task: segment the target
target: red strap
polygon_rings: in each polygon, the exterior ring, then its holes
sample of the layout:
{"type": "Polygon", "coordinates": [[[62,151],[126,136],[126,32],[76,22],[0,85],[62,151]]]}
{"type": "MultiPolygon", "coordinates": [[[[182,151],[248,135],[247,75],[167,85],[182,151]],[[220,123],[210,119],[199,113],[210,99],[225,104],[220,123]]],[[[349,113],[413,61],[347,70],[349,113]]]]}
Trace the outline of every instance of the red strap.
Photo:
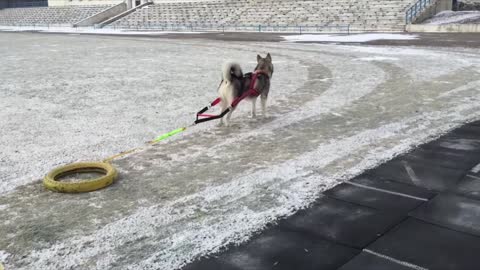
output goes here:
{"type": "MultiPolygon", "coordinates": [[[[258,75],[262,74],[268,76],[267,72],[260,70],[256,70],[258,71],[253,72],[249,88],[243,95],[237,98],[232,102],[231,107],[236,107],[240,101],[249,96],[258,96],[261,94],[254,88],[258,75]]],[[[212,107],[216,105],[220,102],[221,102],[221,98],[217,98],[210,104],[212,107]]],[[[203,114],[198,116],[202,116],[209,117],[214,115],[203,114]]]]}
{"type": "Polygon", "coordinates": [[[255,71],[252,76],[249,88],[249,90],[250,92],[250,89],[254,89],[255,83],[257,79],[258,75],[257,71],[256,73],[255,71]]]}
{"type": "Polygon", "coordinates": [[[211,104],[212,107],[218,104],[221,100],[220,96],[219,98],[215,99],[211,104]]]}
{"type": "Polygon", "coordinates": [[[247,91],[241,96],[237,98],[232,102],[231,107],[236,107],[240,101],[249,96],[257,96],[259,95],[258,91],[252,88],[247,91]]]}
{"type": "Polygon", "coordinates": [[[252,91],[252,95],[257,96],[261,94],[254,88],[258,75],[259,76],[261,74],[266,75],[268,78],[268,73],[262,70],[258,70],[254,72],[253,71],[253,75],[250,83],[249,90],[250,91],[252,91]]]}

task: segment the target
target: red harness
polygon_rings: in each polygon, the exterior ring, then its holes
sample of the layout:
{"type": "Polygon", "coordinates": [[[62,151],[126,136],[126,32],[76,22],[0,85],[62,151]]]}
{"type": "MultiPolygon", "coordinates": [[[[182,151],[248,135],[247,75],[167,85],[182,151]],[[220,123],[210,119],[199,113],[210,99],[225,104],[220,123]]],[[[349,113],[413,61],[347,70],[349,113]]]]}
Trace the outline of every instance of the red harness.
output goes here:
{"type": "MultiPolygon", "coordinates": [[[[249,96],[253,97],[257,97],[261,94],[255,89],[255,84],[259,75],[264,75],[268,76],[269,74],[266,72],[262,70],[257,70],[252,73],[252,75],[249,87],[247,91],[239,97],[235,98],[230,107],[233,108],[237,106],[239,102],[249,96]]],[[[198,117],[217,117],[221,115],[217,115],[205,114],[202,113],[221,102],[221,98],[219,97],[209,104],[210,105],[205,108],[200,112],[197,115],[197,119],[198,121],[198,117]]],[[[220,114],[223,116],[224,114],[225,113],[220,114]]]]}

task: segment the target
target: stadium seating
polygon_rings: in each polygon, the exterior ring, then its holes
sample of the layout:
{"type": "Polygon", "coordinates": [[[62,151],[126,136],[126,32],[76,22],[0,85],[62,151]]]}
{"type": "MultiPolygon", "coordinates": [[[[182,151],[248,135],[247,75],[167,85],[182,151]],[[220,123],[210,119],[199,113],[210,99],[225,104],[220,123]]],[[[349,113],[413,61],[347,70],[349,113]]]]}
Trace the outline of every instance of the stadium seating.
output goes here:
{"type": "Polygon", "coordinates": [[[212,1],[184,2],[179,1],[173,2],[159,2],[139,10],[113,23],[110,27],[123,28],[138,28],[161,25],[180,26],[195,26],[208,25],[234,27],[247,25],[278,26],[343,26],[349,25],[351,31],[402,31],[405,26],[405,9],[415,1],[409,0],[367,0],[363,1],[351,0],[247,0],[223,1],[216,0],[212,1]]]}
{"type": "MultiPolygon", "coordinates": [[[[229,30],[246,26],[278,27],[287,26],[293,27],[297,26],[312,27],[319,29],[324,29],[349,26],[350,31],[403,31],[405,26],[405,10],[415,1],[411,0],[366,0],[362,1],[352,0],[209,0],[205,1],[191,1],[157,2],[153,5],[149,5],[126,16],[108,26],[118,28],[152,28],[160,26],[168,26],[199,27],[203,26],[218,27],[225,27],[229,30]]],[[[67,24],[72,24],[97,13],[109,6],[96,6],[42,7],[0,9],[0,25],[67,24]]]]}
{"type": "Polygon", "coordinates": [[[95,14],[109,7],[105,5],[97,5],[95,6],[79,6],[57,7],[39,7],[17,8],[0,9],[0,25],[36,25],[55,24],[70,25],[95,14]]]}

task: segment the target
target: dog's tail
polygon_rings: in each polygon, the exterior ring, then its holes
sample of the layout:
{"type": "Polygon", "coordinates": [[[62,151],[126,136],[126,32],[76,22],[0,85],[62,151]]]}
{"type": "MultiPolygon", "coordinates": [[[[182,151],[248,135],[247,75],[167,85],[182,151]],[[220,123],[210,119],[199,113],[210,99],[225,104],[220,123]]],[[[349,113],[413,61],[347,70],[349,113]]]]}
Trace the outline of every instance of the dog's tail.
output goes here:
{"type": "Polygon", "coordinates": [[[222,80],[229,82],[231,82],[233,78],[234,77],[239,78],[243,77],[243,73],[241,68],[239,64],[235,62],[230,61],[225,63],[224,64],[222,68],[222,80]]]}

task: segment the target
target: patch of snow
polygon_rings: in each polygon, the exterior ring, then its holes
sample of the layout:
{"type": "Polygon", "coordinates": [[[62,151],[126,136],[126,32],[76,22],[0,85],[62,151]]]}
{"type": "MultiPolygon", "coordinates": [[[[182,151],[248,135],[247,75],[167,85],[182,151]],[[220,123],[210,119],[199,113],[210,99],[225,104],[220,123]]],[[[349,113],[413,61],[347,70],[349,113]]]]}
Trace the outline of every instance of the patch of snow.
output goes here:
{"type": "Polygon", "coordinates": [[[480,89],[480,81],[477,80],[477,81],[468,82],[467,84],[462,86],[448,91],[441,94],[440,97],[447,97],[458,93],[464,91],[474,89],[480,89]]]}
{"type": "Polygon", "coordinates": [[[286,41],[291,42],[340,42],[351,43],[366,42],[378,40],[413,40],[418,38],[418,35],[396,34],[379,34],[374,33],[370,34],[363,34],[341,35],[326,35],[316,34],[294,35],[282,36],[286,41]]]}
{"type": "Polygon", "coordinates": [[[9,32],[18,32],[33,31],[53,33],[58,33],[81,34],[95,34],[118,35],[155,35],[178,34],[200,34],[204,32],[177,31],[139,31],[120,29],[103,28],[99,29],[94,28],[84,27],[79,28],[54,26],[50,27],[36,26],[0,26],[0,31],[9,32]]]}
{"type": "Polygon", "coordinates": [[[8,252],[1,250],[0,251],[0,264],[4,264],[5,263],[7,259],[11,254],[8,253],[8,252]]]}
{"type": "Polygon", "coordinates": [[[431,18],[425,21],[423,24],[437,25],[452,24],[461,24],[468,23],[472,21],[479,21],[480,19],[480,11],[442,11],[431,18]]]}
{"type": "Polygon", "coordinates": [[[475,173],[479,173],[480,171],[480,163],[478,164],[473,168],[472,167],[471,172],[475,173]]]}

